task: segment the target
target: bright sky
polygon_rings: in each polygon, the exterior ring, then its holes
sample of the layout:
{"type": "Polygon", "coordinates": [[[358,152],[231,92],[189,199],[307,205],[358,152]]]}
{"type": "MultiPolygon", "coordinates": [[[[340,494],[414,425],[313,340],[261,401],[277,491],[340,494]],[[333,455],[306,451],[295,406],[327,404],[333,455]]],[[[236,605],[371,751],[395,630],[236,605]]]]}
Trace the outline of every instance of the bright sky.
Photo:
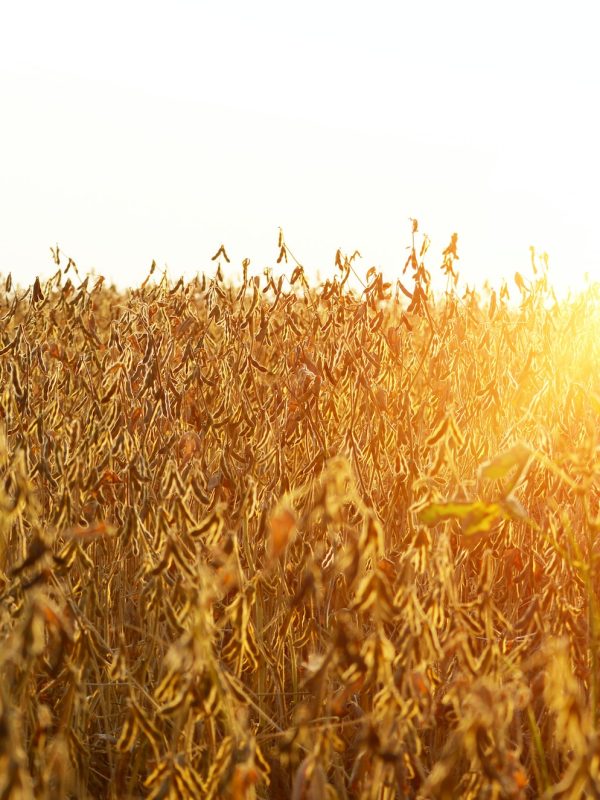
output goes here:
{"type": "Polygon", "coordinates": [[[578,281],[585,270],[600,281],[600,53],[596,2],[444,0],[256,2],[183,0],[165,2],[21,0],[3,4],[0,16],[0,271],[22,282],[54,272],[48,248],[56,243],[80,265],[124,284],[140,281],[153,258],[174,277],[212,268],[210,257],[224,241],[235,269],[247,255],[257,271],[276,261],[278,226],[282,226],[291,249],[307,268],[326,274],[333,268],[335,249],[361,250],[363,271],[376,264],[391,278],[400,273],[410,239],[410,217],[416,217],[432,239],[429,266],[436,273],[453,230],[458,232],[461,275],[470,282],[528,271],[530,244],[549,253],[551,273],[557,282],[578,281]]]}

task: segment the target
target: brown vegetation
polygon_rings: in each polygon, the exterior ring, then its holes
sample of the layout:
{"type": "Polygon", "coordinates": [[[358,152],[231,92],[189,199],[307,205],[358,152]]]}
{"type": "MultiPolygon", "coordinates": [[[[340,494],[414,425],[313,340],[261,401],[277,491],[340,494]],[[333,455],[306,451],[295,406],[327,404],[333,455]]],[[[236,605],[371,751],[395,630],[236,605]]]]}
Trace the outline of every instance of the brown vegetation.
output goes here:
{"type": "Polygon", "coordinates": [[[348,289],[354,262],[338,253],[335,278],[311,288],[298,265],[289,281],[247,276],[234,288],[221,275],[170,285],[166,279],[126,292],[61,273],[25,293],[6,287],[0,318],[0,798],[230,798],[503,798],[600,796],[598,559],[599,295],[593,290],[563,305],[551,299],[544,271],[517,281],[520,303],[509,306],[506,288],[483,299],[471,291],[459,298],[454,287],[456,238],[443,255],[449,290],[435,300],[421,250],[410,251],[411,287],[388,284],[372,269],[364,292],[348,289]]]}

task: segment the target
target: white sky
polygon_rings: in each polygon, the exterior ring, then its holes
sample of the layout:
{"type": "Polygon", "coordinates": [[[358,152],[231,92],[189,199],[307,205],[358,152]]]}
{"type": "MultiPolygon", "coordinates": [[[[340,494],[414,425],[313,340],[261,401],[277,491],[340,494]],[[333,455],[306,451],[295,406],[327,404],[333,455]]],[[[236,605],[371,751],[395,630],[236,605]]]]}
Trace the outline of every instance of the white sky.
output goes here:
{"type": "Polygon", "coordinates": [[[276,261],[278,226],[282,226],[291,249],[307,267],[328,274],[337,248],[362,251],[362,270],[377,264],[391,278],[401,271],[410,237],[411,215],[432,238],[429,266],[436,273],[451,232],[458,231],[461,274],[470,282],[528,271],[530,243],[550,254],[551,273],[558,284],[576,280],[585,271],[600,280],[600,154],[600,55],[596,2],[421,0],[406,2],[238,2],[197,0],[90,2],[0,1],[0,270],[23,282],[54,271],[48,248],[57,242],[81,266],[123,283],[140,281],[153,258],[174,277],[212,268],[210,257],[224,241],[235,268],[247,255],[257,270],[276,261]]]}

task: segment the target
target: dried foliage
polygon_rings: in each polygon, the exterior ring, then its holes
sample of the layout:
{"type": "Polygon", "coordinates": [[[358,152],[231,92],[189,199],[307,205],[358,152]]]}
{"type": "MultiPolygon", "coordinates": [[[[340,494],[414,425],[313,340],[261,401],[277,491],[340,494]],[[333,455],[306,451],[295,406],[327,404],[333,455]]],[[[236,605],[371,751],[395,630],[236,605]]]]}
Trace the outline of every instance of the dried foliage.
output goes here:
{"type": "MultiPolygon", "coordinates": [[[[338,252],[335,278],[312,288],[297,262],[289,279],[247,275],[236,287],[224,281],[218,249],[215,276],[171,285],[164,277],[122,294],[99,280],[80,280],[72,260],[64,267],[56,248],[57,275],[23,292],[7,284],[0,310],[0,799],[145,798],[317,799],[600,797],[598,556],[599,294],[595,289],[560,305],[548,290],[543,262],[531,279],[515,277],[520,303],[509,305],[506,285],[498,293],[457,295],[457,236],[442,255],[448,291],[435,299],[415,221],[407,266],[413,282],[390,284],[373,268],[363,291],[348,288],[355,261],[338,252]]],[[[281,234],[279,261],[295,262],[281,234]]]]}

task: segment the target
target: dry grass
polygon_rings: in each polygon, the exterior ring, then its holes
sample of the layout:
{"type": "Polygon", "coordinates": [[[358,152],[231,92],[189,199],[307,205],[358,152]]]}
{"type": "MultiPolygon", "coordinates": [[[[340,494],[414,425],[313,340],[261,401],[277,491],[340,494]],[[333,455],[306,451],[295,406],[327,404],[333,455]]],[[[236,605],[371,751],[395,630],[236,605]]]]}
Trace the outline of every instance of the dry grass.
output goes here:
{"type": "MultiPolygon", "coordinates": [[[[561,306],[550,298],[543,269],[529,281],[517,277],[520,305],[508,306],[505,291],[489,296],[431,296],[428,271],[415,244],[409,259],[411,288],[387,285],[374,270],[362,295],[346,288],[353,262],[338,253],[336,279],[311,288],[298,266],[290,282],[247,277],[233,288],[221,276],[171,286],[164,280],[124,293],[62,273],[24,293],[6,290],[0,313],[0,798],[230,798],[453,798],[600,797],[598,557],[599,296],[595,289],[561,306]]],[[[454,285],[455,240],[443,256],[450,287],[454,285]]]]}

